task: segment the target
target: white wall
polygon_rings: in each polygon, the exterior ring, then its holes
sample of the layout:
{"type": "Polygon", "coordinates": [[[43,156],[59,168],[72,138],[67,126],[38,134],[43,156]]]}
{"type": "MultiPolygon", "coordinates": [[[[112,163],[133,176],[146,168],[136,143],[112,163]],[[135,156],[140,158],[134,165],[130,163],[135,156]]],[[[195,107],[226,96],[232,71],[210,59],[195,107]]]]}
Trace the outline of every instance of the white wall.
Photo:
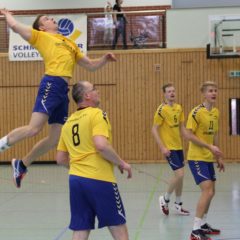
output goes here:
{"type": "MultiPolygon", "coordinates": [[[[25,10],[46,9],[59,9],[90,8],[95,8],[104,7],[108,0],[43,0],[36,1],[32,0],[1,0],[0,5],[12,10],[25,10]]],[[[172,4],[172,0],[160,0],[162,1],[156,0],[124,0],[123,6],[129,6],[127,7],[138,6],[151,6],[170,5],[172,4]]],[[[114,0],[109,0],[113,5],[116,1],[114,0]]]]}
{"type": "Polygon", "coordinates": [[[173,0],[172,3],[173,8],[191,8],[208,7],[221,7],[240,6],[240,1],[238,0],[173,0]]]}
{"type": "Polygon", "coordinates": [[[166,18],[167,26],[167,48],[204,48],[209,41],[209,26],[208,17],[211,15],[224,15],[231,14],[240,15],[240,7],[229,7],[227,8],[207,8],[185,9],[173,9],[167,10],[167,20],[166,18]]]}

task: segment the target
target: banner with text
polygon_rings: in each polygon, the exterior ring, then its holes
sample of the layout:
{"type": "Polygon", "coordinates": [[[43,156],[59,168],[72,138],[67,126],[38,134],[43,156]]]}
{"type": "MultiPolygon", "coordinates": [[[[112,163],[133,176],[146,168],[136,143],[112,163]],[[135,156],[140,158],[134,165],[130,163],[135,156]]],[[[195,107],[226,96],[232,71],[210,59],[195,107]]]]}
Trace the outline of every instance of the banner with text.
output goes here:
{"type": "MultiPolygon", "coordinates": [[[[70,14],[68,15],[51,15],[58,23],[59,29],[59,33],[75,41],[75,42],[81,50],[82,52],[86,53],[87,49],[87,16],[84,14],[70,14]]],[[[9,43],[9,61],[31,61],[42,60],[42,59],[38,51],[34,48],[18,34],[10,30],[9,43]]],[[[15,16],[15,19],[23,24],[31,26],[37,16],[15,16]]]]}

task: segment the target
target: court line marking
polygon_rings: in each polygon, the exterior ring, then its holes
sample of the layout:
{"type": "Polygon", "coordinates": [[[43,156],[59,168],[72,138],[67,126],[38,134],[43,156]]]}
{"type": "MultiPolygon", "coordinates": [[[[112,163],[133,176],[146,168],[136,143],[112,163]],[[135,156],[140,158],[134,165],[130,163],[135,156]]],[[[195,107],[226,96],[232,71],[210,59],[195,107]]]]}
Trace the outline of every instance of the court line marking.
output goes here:
{"type": "MultiPolygon", "coordinates": [[[[156,192],[159,186],[159,182],[160,184],[162,174],[160,173],[157,178],[156,181],[156,183],[151,190],[151,191],[148,198],[146,206],[140,219],[140,221],[137,227],[136,234],[135,232],[134,240],[138,240],[141,233],[142,229],[144,223],[150,207],[151,203],[156,192]]],[[[133,167],[135,170],[140,171],[137,168],[133,167]]]]}
{"type": "Polygon", "coordinates": [[[63,228],[59,234],[58,234],[56,238],[53,239],[55,240],[61,240],[64,235],[68,229],[68,227],[64,227],[66,228],[63,228]]]}
{"type": "MultiPolygon", "coordinates": [[[[158,180],[158,177],[152,174],[151,174],[148,172],[144,170],[142,170],[132,165],[132,168],[136,170],[139,174],[143,174],[148,176],[156,180],[158,180]]],[[[160,176],[160,180],[164,183],[168,185],[169,185],[169,181],[161,177],[160,176]]]]}

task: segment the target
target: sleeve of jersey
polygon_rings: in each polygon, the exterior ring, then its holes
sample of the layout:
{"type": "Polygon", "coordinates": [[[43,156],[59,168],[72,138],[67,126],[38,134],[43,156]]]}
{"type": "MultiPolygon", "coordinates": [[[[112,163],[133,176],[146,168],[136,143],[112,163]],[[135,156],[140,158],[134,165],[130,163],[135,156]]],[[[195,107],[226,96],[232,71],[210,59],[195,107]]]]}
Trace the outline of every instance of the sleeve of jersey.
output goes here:
{"type": "Polygon", "coordinates": [[[159,116],[158,111],[157,111],[154,116],[153,126],[154,125],[162,125],[163,119],[163,118],[159,116]]]}
{"type": "Polygon", "coordinates": [[[59,151],[68,152],[68,151],[63,138],[63,135],[61,134],[57,149],[59,151]]]}
{"type": "Polygon", "coordinates": [[[75,46],[77,47],[76,60],[77,61],[83,58],[84,56],[84,55],[80,50],[78,47],[79,46],[75,46]]]}
{"type": "Polygon", "coordinates": [[[93,128],[92,132],[92,136],[105,136],[107,138],[111,137],[109,135],[108,120],[105,115],[104,115],[102,111],[98,111],[94,117],[93,116],[92,124],[93,128]]]}
{"type": "Polygon", "coordinates": [[[194,111],[191,111],[188,117],[186,128],[192,130],[194,133],[197,127],[197,121],[196,123],[197,114],[196,114],[194,119],[193,112],[194,111]]]}
{"type": "Polygon", "coordinates": [[[32,45],[35,46],[37,43],[40,33],[41,32],[34,29],[32,29],[31,37],[28,42],[32,45]]]}
{"type": "Polygon", "coordinates": [[[163,118],[163,109],[162,108],[158,108],[156,112],[155,112],[153,124],[156,125],[162,125],[164,119],[163,118]]]}

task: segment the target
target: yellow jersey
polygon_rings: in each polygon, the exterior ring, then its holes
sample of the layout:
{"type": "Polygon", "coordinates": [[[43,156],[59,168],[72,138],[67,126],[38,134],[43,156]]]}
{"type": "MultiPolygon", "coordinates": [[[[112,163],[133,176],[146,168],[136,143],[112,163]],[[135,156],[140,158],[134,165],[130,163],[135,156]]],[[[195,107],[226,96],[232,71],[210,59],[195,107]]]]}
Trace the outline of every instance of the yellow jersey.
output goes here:
{"type": "MultiPolygon", "coordinates": [[[[214,136],[218,129],[219,112],[217,108],[212,108],[211,111],[208,111],[203,104],[201,104],[193,109],[189,114],[186,128],[192,130],[193,133],[200,139],[206,143],[211,144],[215,143],[214,142],[214,136]]],[[[214,162],[214,158],[212,152],[206,148],[197,145],[190,141],[187,157],[188,160],[196,160],[210,162],[214,162]]]]}
{"type": "Polygon", "coordinates": [[[38,50],[42,57],[44,61],[45,65],[45,74],[55,76],[72,77],[73,72],[76,62],[84,56],[78,47],[72,40],[67,38],[60,34],[55,34],[36,30],[32,28],[32,33],[29,42],[32,46],[38,50]]]}
{"type": "Polygon", "coordinates": [[[70,161],[70,167],[69,174],[88,178],[110,182],[116,182],[114,174],[114,168],[113,164],[109,161],[103,158],[96,150],[92,140],[93,136],[98,136],[100,135],[105,137],[109,140],[110,144],[112,140],[111,130],[111,126],[108,118],[105,112],[98,108],[86,107],[88,108],[81,109],[72,114],[63,126],[57,150],[63,151],[69,153],[70,161]]]}
{"type": "Polygon", "coordinates": [[[160,138],[165,146],[166,147],[170,150],[182,150],[182,142],[180,132],[180,124],[185,121],[184,120],[184,114],[181,105],[175,103],[171,106],[167,104],[163,103],[158,108],[154,116],[154,120],[153,124],[159,126],[159,134],[160,138]]]}

